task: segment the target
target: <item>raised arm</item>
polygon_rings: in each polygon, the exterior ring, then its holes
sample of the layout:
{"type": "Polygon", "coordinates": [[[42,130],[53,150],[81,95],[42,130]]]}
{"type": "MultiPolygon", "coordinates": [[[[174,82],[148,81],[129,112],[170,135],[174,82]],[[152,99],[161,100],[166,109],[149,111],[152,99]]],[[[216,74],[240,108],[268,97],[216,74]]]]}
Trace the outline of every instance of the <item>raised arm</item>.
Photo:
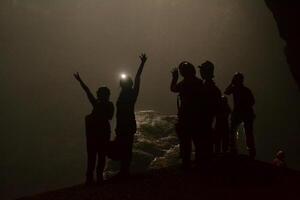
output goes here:
{"type": "Polygon", "coordinates": [[[75,79],[79,82],[84,91],[85,91],[90,102],[93,106],[96,104],[96,99],[93,95],[88,87],[82,80],[78,72],[74,74],[75,79]]]}
{"type": "Polygon", "coordinates": [[[146,54],[141,54],[140,58],[141,62],[140,66],[139,67],[136,75],[135,77],[134,86],[133,90],[134,88],[135,96],[137,97],[139,93],[140,83],[141,79],[141,75],[146,61],[147,59],[147,58],[146,54]]]}
{"type": "Polygon", "coordinates": [[[233,93],[234,85],[231,83],[225,90],[224,94],[229,95],[231,95],[233,93]]]}
{"type": "Polygon", "coordinates": [[[179,76],[178,69],[176,68],[175,67],[172,71],[172,79],[170,89],[172,92],[178,93],[179,91],[178,84],[177,84],[179,76]]]}
{"type": "Polygon", "coordinates": [[[114,107],[113,103],[110,103],[109,106],[108,115],[108,119],[111,120],[112,120],[114,113],[114,107]]]}

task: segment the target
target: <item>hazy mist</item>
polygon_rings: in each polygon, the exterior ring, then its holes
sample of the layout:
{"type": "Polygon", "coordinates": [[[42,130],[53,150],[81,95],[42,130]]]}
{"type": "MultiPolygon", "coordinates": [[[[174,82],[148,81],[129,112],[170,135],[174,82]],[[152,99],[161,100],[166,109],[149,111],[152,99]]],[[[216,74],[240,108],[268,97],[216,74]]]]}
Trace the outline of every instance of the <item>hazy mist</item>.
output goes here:
{"type": "Polygon", "coordinates": [[[176,96],[169,92],[170,70],[178,65],[180,61],[186,60],[198,65],[207,60],[214,62],[216,66],[216,83],[223,90],[229,83],[234,72],[239,71],[245,73],[246,83],[252,89],[257,101],[256,110],[255,134],[257,143],[258,159],[270,161],[279,147],[286,151],[288,166],[300,169],[299,149],[300,135],[299,111],[300,94],[287,66],[284,54],[284,42],[280,39],[276,25],[272,15],[261,0],[246,1],[242,0],[88,0],[84,1],[74,0],[1,0],[0,5],[0,89],[1,93],[0,104],[0,198],[14,197],[58,187],[80,183],[84,176],[85,162],[84,116],[92,110],[83,91],[73,77],[73,73],[78,71],[94,92],[101,85],[106,85],[111,88],[114,103],[119,92],[118,79],[122,71],[134,75],[139,63],[138,55],[143,52],[147,53],[148,57],[143,76],[140,95],[136,106],[137,110],[154,110],[168,114],[176,114],[176,96]]]}

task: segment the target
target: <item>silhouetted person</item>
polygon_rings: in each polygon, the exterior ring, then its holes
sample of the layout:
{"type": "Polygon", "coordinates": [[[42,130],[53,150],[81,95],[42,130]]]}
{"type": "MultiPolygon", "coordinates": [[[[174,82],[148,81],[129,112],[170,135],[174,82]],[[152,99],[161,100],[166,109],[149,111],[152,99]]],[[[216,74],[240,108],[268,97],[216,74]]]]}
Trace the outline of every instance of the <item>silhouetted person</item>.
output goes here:
{"type": "Polygon", "coordinates": [[[214,64],[209,61],[207,61],[200,66],[199,65],[200,73],[200,74],[203,80],[203,93],[202,91],[203,115],[202,119],[203,121],[203,128],[201,131],[201,138],[199,141],[201,142],[200,146],[203,146],[203,149],[205,153],[203,156],[205,160],[209,160],[211,158],[213,151],[213,123],[221,109],[221,91],[216,85],[213,79],[214,77],[214,64]]]}
{"type": "Polygon", "coordinates": [[[140,85],[141,79],[141,75],[147,58],[145,54],[142,54],[140,57],[141,63],[135,77],[134,83],[131,78],[127,76],[122,77],[120,81],[121,91],[117,101],[117,108],[116,135],[121,144],[121,149],[122,153],[120,167],[119,177],[125,177],[129,175],[130,171],[130,165],[132,157],[132,150],[134,138],[134,134],[136,133],[137,127],[135,117],[135,105],[139,92],[140,85]]]}
{"type": "Polygon", "coordinates": [[[182,159],[182,165],[183,169],[188,169],[191,164],[191,159],[192,143],[193,141],[195,146],[196,152],[196,159],[199,159],[203,153],[200,149],[199,142],[197,141],[199,133],[201,120],[199,124],[199,119],[201,116],[201,102],[200,104],[202,88],[203,87],[202,80],[196,77],[196,72],[195,68],[191,63],[187,62],[182,62],[177,69],[173,69],[172,76],[173,76],[170,89],[175,93],[179,93],[179,97],[180,103],[178,101],[178,121],[176,125],[176,131],[179,139],[180,145],[180,155],[182,159]],[[179,74],[178,69],[183,79],[182,81],[178,83],[179,74]]]}
{"type": "Polygon", "coordinates": [[[105,165],[105,158],[110,138],[111,130],[109,119],[110,121],[113,117],[114,109],[113,103],[109,101],[110,95],[110,90],[106,87],[100,87],[97,92],[97,97],[96,99],[85,83],[81,80],[80,76],[77,72],[74,76],[79,82],[82,87],[86,93],[89,100],[93,107],[92,113],[86,116],[85,120],[86,128],[87,159],[86,184],[90,185],[94,183],[94,173],[96,162],[98,156],[97,171],[97,182],[100,183],[103,181],[103,172],[105,165]]]}
{"type": "Polygon", "coordinates": [[[233,78],[231,84],[226,88],[225,94],[229,95],[233,94],[234,106],[231,118],[230,144],[230,150],[233,154],[237,152],[236,145],[236,133],[238,128],[243,121],[244,124],[245,131],[246,137],[246,141],[250,157],[254,159],[256,155],[255,142],[253,132],[253,125],[255,117],[253,107],[255,103],[254,97],[250,89],[244,86],[244,76],[240,73],[236,73],[233,78]]]}
{"type": "Polygon", "coordinates": [[[230,128],[229,127],[229,116],[231,112],[230,106],[229,106],[227,97],[223,96],[222,97],[221,102],[221,106],[219,111],[216,117],[216,121],[214,135],[214,147],[215,153],[219,153],[223,152],[224,153],[228,151],[229,139],[230,128]]]}

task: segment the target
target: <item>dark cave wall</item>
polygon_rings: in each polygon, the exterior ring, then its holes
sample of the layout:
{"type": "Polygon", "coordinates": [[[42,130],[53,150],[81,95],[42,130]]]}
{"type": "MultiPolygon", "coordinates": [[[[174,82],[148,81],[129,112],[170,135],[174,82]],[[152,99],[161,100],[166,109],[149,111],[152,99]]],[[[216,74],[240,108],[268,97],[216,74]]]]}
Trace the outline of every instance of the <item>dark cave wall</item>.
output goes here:
{"type": "Polygon", "coordinates": [[[300,48],[300,4],[299,0],[265,0],[267,5],[272,12],[277,23],[279,29],[280,35],[286,42],[285,53],[287,57],[287,61],[290,66],[290,70],[292,73],[298,85],[300,90],[300,48]]]}

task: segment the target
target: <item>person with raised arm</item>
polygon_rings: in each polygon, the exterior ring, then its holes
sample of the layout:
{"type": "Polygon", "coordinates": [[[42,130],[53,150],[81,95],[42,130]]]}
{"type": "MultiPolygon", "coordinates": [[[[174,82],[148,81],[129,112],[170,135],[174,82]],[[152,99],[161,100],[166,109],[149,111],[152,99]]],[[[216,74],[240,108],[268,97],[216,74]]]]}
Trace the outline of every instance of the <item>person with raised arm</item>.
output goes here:
{"type": "Polygon", "coordinates": [[[97,157],[98,157],[97,167],[96,172],[97,179],[97,183],[101,184],[103,181],[103,173],[105,165],[107,151],[111,133],[111,127],[109,122],[112,118],[114,113],[114,107],[113,103],[109,101],[110,95],[110,89],[104,86],[100,87],[97,91],[97,98],[94,96],[88,87],[82,80],[78,72],[74,74],[75,79],[79,82],[81,86],[86,93],[89,100],[92,105],[93,109],[91,114],[87,115],[85,119],[86,133],[87,155],[87,160],[86,183],[88,185],[94,184],[94,173],[97,157]]]}
{"type": "Polygon", "coordinates": [[[172,72],[172,79],[170,87],[171,91],[178,94],[177,104],[178,112],[178,120],[176,124],[176,132],[179,140],[180,146],[180,156],[182,160],[182,166],[181,166],[183,170],[190,170],[191,165],[192,141],[195,146],[196,156],[196,163],[200,163],[203,157],[204,150],[200,145],[199,139],[201,138],[202,120],[202,109],[202,105],[201,101],[202,97],[203,85],[202,80],[196,77],[196,71],[194,65],[185,61],[180,63],[179,67],[174,69],[172,72]],[[179,74],[183,77],[182,81],[178,82],[179,74]]]}
{"type": "Polygon", "coordinates": [[[121,145],[118,147],[121,150],[117,152],[122,153],[120,161],[120,171],[118,177],[124,178],[130,175],[130,167],[132,156],[132,150],[133,146],[134,138],[137,128],[135,117],[135,103],[136,103],[140,88],[141,77],[147,58],[146,54],[141,54],[140,58],[141,62],[135,77],[134,83],[130,76],[124,75],[121,77],[120,84],[121,89],[116,105],[117,110],[116,119],[116,140],[118,140],[121,145]]]}

